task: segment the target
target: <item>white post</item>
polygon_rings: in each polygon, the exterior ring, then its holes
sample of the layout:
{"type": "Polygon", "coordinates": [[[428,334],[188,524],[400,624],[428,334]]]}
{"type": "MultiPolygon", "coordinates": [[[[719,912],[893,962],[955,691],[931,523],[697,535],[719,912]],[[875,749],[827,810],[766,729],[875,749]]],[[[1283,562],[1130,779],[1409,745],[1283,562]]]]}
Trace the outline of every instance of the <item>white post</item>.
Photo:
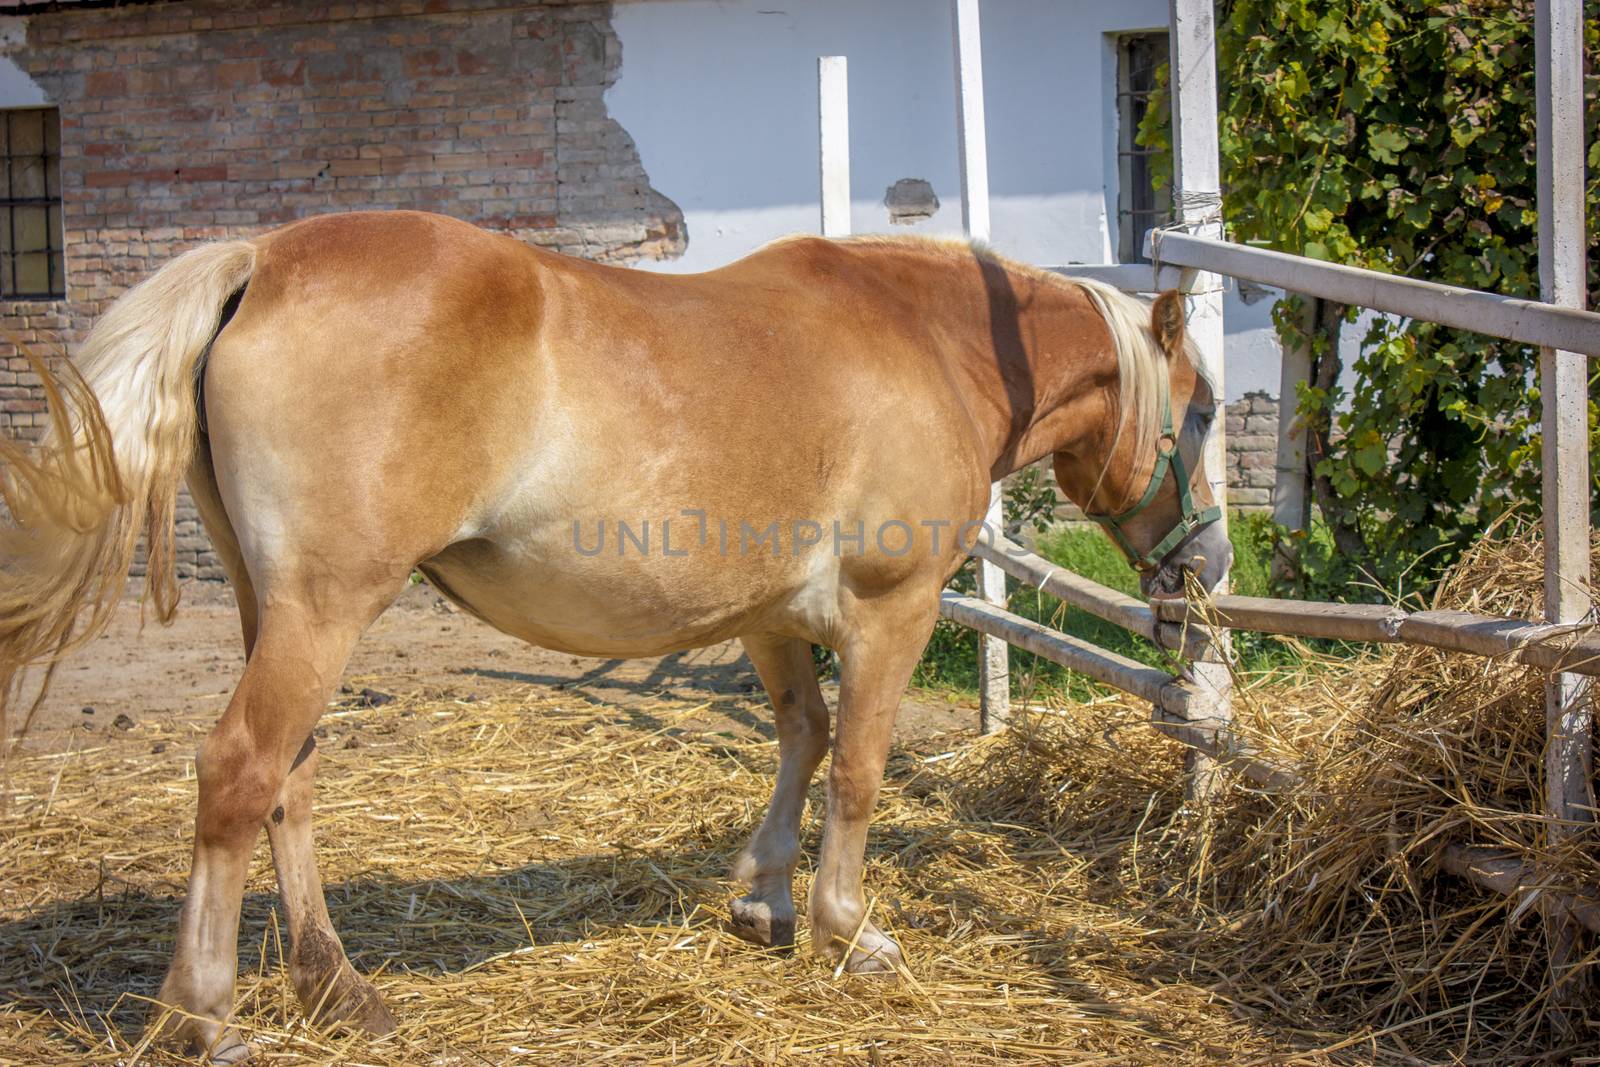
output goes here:
{"type": "MultiPolygon", "coordinates": [[[[1536,30],[1537,164],[1541,299],[1556,305],[1581,308],[1585,302],[1585,195],[1582,0],[1537,0],[1535,16],[1536,30]]],[[[1545,348],[1540,351],[1543,451],[1543,524],[1545,544],[1545,615],[1551,623],[1571,623],[1583,619],[1590,611],[1587,360],[1581,354],[1545,348]]],[[[1581,831],[1580,824],[1593,821],[1591,734],[1593,725],[1589,686],[1580,675],[1556,675],[1546,686],[1546,814],[1553,843],[1581,831]]],[[[1564,982],[1579,957],[1577,927],[1565,918],[1550,918],[1551,978],[1564,982]]],[[[1574,1004],[1576,992],[1569,981],[1555,996],[1557,1006],[1574,1004]]],[[[1564,1011],[1554,1018],[1558,1028],[1567,1025],[1564,1011]]]]}
{"type": "MultiPolygon", "coordinates": [[[[1317,299],[1301,295],[1302,309],[1298,326],[1301,335],[1293,342],[1282,344],[1275,475],[1271,498],[1275,525],[1291,531],[1303,531],[1309,526],[1309,475],[1306,458],[1307,429],[1297,410],[1298,387],[1309,383],[1311,367],[1311,337],[1316,325],[1317,299]]],[[[1300,548],[1280,542],[1271,562],[1271,576],[1278,581],[1298,574],[1300,569],[1300,548]]]]}
{"type": "MultiPolygon", "coordinates": [[[[986,242],[990,235],[990,227],[981,45],[978,0],[952,0],[952,11],[957,93],[959,162],[963,224],[969,237],[986,242]]],[[[1009,718],[1009,648],[1004,640],[985,634],[980,634],[980,722],[983,733],[993,733],[1003,729],[1009,718]]],[[[978,560],[978,596],[986,603],[1002,607],[1006,601],[1005,573],[994,563],[978,560]]],[[[997,482],[993,484],[985,520],[988,530],[997,535],[1004,530],[1002,486],[997,482]]]]}
{"type": "Polygon", "coordinates": [[[952,0],[957,88],[958,140],[963,225],[968,236],[979,241],[987,241],[990,236],[989,187],[988,183],[984,94],[978,0],[952,0]]]}
{"type": "Polygon", "coordinates": [[[823,56],[818,58],[821,229],[824,237],[846,236],[851,232],[851,196],[849,146],[847,57],[841,56],[823,56]]]}
{"type": "MultiPolygon", "coordinates": [[[[1203,237],[1222,238],[1214,20],[1214,0],[1170,0],[1170,60],[1174,146],[1174,204],[1176,221],[1190,232],[1203,237]]],[[[1226,398],[1223,362],[1222,284],[1219,276],[1206,272],[1189,272],[1182,287],[1187,295],[1187,328],[1198,349],[1200,370],[1212,387],[1219,405],[1226,398]]],[[[1191,703],[1188,717],[1216,730],[1225,739],[1231,714],[1231,682],[1226,663],[1213,659],[1193,664],[1197,699],[1191,703]]],[[[1214,419],[1204,447],[1205,468],[1212,495],[1224,510],[1221,522],[1227,524],[1224,418],[1214,419]]],[[[1208,757],[1191,752],[1189,798],[1202,801],[1216,787],[1216,763],[1208,757]]]]}

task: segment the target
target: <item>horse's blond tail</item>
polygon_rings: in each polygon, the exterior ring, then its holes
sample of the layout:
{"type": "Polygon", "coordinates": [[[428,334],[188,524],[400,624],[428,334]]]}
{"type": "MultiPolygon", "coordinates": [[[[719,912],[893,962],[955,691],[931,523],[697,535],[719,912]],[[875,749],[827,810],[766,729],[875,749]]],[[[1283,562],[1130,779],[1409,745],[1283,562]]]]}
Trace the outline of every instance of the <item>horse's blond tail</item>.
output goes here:
{"type": "Polygon", "coordinates": [[[238,241],[210,244],[183,254],[117,300],[93,328],[74,365],[64,362],[54,369],[31,351],[22,352],[43,384],[51,421],[43,441],[31,444],[0,436],[0,489],[10,520],[0,526],[0,760],[11,746],[7,712],[23,671],[33,665],[49,666],[104,631],[127,578],[141,532],[147,540],[146,597],[163,623],[171,620],[178,602],[174,548],[174,516],[179,483],[192,458],[197,436],[196,374],[229,298],[246,284],[254,268],[256,248],[238,241]]]}

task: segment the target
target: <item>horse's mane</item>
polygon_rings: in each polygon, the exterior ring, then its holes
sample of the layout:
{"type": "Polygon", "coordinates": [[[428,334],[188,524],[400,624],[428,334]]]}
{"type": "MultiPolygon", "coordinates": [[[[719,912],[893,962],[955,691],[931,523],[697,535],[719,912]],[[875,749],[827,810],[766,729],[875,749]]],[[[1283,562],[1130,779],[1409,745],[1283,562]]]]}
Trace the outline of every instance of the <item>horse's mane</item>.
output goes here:
{"type": "MultiPolygon", "coordinates": [[[[921,250],[956,263],[973,257],[1044,285],[1074,287],[1088,298],[1107,325],[1114,343],[1120,383],[1118,424],[1107,452],[1108,463],[1127,427],[1133,427],[1135,456],[1153,452],[1160,429],[1161,376],[1168,374],[1166,358],[1151,327],[1150,308],[1145,301],[1102,282],[1084,278],[1070,278],[1004,257],[982,242],[960,238],[887,235],[858,235],[837,239],[844,244],[921,250]]],[[[1185,346],[1187,358],[1197,366],[1191,340],[1185,346]]]]}

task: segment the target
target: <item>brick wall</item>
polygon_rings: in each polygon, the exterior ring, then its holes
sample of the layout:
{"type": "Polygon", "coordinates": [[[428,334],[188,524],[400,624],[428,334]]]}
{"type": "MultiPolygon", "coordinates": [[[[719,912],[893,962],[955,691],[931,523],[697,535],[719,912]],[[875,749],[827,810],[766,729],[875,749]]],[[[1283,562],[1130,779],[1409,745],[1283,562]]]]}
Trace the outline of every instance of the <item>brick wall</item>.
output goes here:
{"type": "MultiPolygon", "coordinates": [[[[0,301],[0,427],[31,437],[44,422],[43,402],[5,333],[39,348],[76,344],[108,302],[178,252],[208,239],[248,235],[316,213],[363,208],[415,208],[451,214],[562,251],[615,262],[674,255],[685,245],[682,214],[650,186],[631,138],[606,112],[603,95],[620,71],[621,54],[607,3],[486,0],[399,0],[332,4],[295,0],[172,0],[83,10],[65,8],[5,19],[0,45],[60,109],[68,293],[64,302],[0,301]]],[[[221,577],[192,509],[184,506],[178,529],[181,575],[221,577]]]]}
{"type": "Polygon", "coordinates": [[[1245,510],[1269,510],[1276,473],[1278,416],[1278,401],[1263,392],[1252,392],[1227,407],[1225,433],[1228,468],[1228,489],[1230,505],[1245,510]]]}
{"type": "MultiPolygon", "coordinates": [[[[0,48],[32,76],[61,110],[68,295],[64,302],[0,302],[0,428],[31,437],[45,423],[44,404],[7,335],[42,349],[75,345],[108,302],[178,252],[204,240],[251,234],[322,211],[411,207],[455,215],[561,251],[614,261],[674,255],[685,245],[681,212],[650,186],[631,138],[606,112],[604,91],[618,76],[622,59],[607,3],[488,0],[414,0],[326,4],[297,0],[169,0],[81,10],[53,10],[0,21],[0,48]]],[[[1255,509],[1268,504],[1275,456],[1276,403],[1255,393],[1228,408],[1229,480],[1234,504],[1255,509]]],[[[177,530],[181,576],[222,577],[197,518],[185,499],[177,530]]],[[[1063,501],[1060,518],[1078,517],[1063,501]]]]}

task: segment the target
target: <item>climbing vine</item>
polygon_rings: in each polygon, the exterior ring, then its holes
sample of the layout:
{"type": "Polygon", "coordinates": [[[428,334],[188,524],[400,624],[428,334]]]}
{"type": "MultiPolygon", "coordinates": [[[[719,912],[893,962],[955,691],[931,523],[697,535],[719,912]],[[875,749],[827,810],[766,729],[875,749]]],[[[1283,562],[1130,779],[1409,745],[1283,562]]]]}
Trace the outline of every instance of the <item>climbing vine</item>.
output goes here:
{"type": "MultiPolygon", "coordinates": [[[[1217,16],[1224,210],[1232,238],[1308,256],[1524,297],[1538,296],[1533,0],[1221,0],[1217,16]]],[[[1537,350],[1428,324],[1379,319],[1363,329],[1352,388],[1340,386],[1339,331],[1352,329],[1356,309],[1333,307],[1316,316],[1314,379],[1297,400],[1311,430],[1314,498],[1332,538],[1305,546],[1304,573],[1317,592],[1351,595],[1350,583],[1369,577],[1386,590],[1411,587],[1446,563],[1482,527],[1510,507],[1538,508],[1541,453],[1537,350]]],[[[1586,76],[1587,211],[1590,248],[1600,232],[1600,78],[1586,76]]],[[[1140,134],[1144,143],[1170,148],[1168,109],[1152,107],[1140,134]]],[[[1591,57],[1600,43],[1600,21],[1586,4],[1585,46],[1591,57]]],[[[1276,311],[1281,330],[1297,330],[1302,316],[1284,302],[1276,311]]],[[[1591,388],[1590,445],[1600,444],[1600,411],[1591,388]]],[[[1590,252],[1589,292],[1600,295],[1600,265],[1590,252]]],[[[1157,161],[1157,183],[1170,182],[1170,154],[1157,161]]]]}

